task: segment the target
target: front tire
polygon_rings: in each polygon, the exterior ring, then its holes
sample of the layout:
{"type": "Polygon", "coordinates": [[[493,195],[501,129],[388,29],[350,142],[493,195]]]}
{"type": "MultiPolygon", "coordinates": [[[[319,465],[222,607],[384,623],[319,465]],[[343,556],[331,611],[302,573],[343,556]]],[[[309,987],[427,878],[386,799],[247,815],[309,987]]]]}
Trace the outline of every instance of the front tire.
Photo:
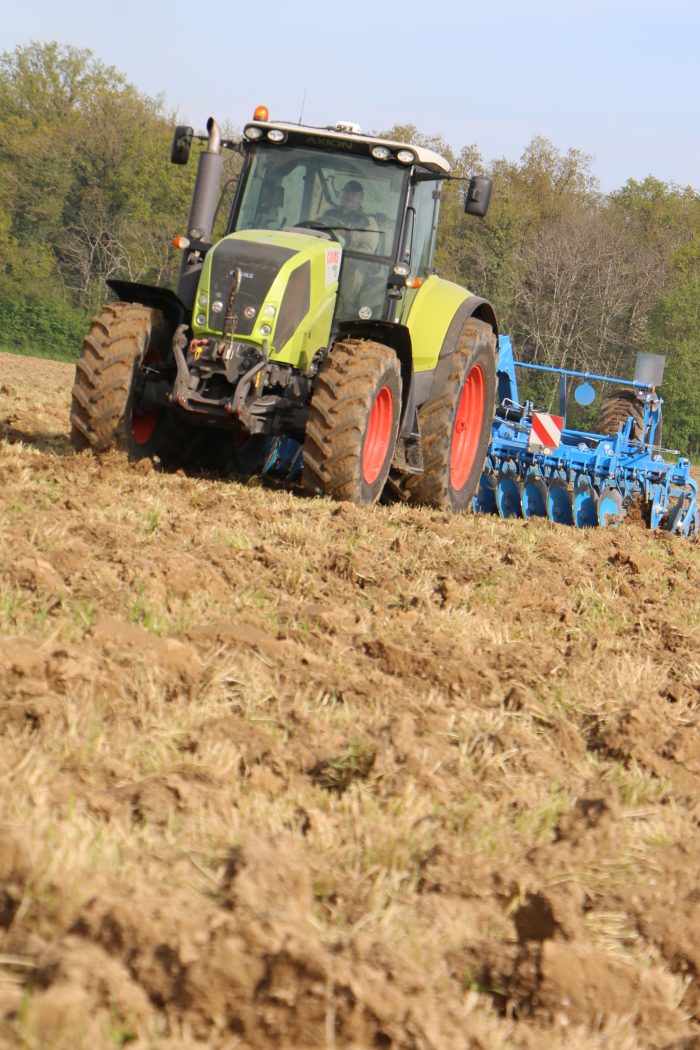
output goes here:
{"type": "Polygon", "coordinates": [[[458,513],[468,509],[478,486],[490,437],[494,411],[496,383],[496,337],[489,325],[472,317],[463,329],[456,349],[450,358],[447,378],[437,396],[423,405],[418,412],[423,447],[424,473],[407,478],[405,487],[414,501],[458,513]]]}
{"type": "MultiPolygon", "coordinates": [[[[70,441],[77,452],[89,449],[95,452],[102,452],[114,447],[124,448],[127,443],[125,416],[131,396],[133,371],[147,354],[165,354],[169,338],[168,328],[160,311],[131,303],[111,303],[105,305],[94,319],[83,341],[80,358],[77,362],[72,394],[70,441]]],[[[154,416],[134,421],[138,428],[138,446],[143,447],[152,443],[157,421],[154,416]]]]}
{"type": "Polygon", "coordinates": [[[303,450],[303,484],[311,492],[329,494],[332,498],[362,505],[374,504],[379,498],[387,480],[398,432],[401,406],[401,376],[399,362],[393,349],[369,340],[346,340],[335,344],[320,368],[310,405],[303,450]]]}

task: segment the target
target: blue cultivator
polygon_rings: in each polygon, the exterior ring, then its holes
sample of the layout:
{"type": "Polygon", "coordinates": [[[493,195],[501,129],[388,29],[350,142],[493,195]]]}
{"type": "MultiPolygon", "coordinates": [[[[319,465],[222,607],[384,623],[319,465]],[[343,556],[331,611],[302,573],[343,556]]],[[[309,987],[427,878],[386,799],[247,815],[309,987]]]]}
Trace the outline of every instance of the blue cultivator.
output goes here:
{"type": "Polygon", "coordinates": [[[472,504],[477,513],[498,513],[503,517],[547,517],[554,522],[582,528],[617,524],[624,520],[634,501],[640,503],[643,516],[652,530],[660,528],[689,537],[698,534],[697,484],[690,476],[690,461],[674,452],[675,462],[666,462],[655,436],[661,433],[661,398],[655,393],[663,372],[663,359],[652,355],[639,355],[635,379],[631,381],[514,361],[510,338],[499,337],[498,404],[482,479],[472,504]],[[604,434],[567,429],[567,383],[572,377],[583,380],[573,395],[579,404],[590,405],[596,396],[591,380],[626,387],[626,392],[617,397],[622,407],[619,432],[604,434]],[[560,404],[558,416],[536,412],[530,402],[519,403],[516,368],[559,375],[560,404]],[[625,421],[625,398],[630,398],[630,413],[625,421]]]}

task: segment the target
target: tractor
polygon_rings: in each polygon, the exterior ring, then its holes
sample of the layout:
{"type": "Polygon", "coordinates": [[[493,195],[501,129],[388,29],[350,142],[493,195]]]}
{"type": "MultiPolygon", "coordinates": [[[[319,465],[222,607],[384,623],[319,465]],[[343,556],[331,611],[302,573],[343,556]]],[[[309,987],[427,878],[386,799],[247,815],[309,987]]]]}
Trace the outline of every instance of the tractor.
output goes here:
{"type": "MultiPolygon", "coordinates": [[[[320,128],[270,120],[266,107],[259,107],[238,140],[224,139],[213,117],[202,136],[182,124],[175,129],[170,160],[185,165],[195,137],[203,141],[186,233],[172,240],[183,253],[177,290],[118,280],[107,282],[116,299],[101,308],[83,342],[72,391],[71,440],[77,450],[123,447],[132,459],[152,457],[164,465],[188,465],[196,455],[222,456],[238,475],[268,474],[302,484],[307,491],[361,504],[374,504],[388,487],[399,497],[457,512],[467,510],[477,489],[491,432],[496,390],[497,324],[492,304],[434,272],[433,261],[443,183],[450,177],[450,163],[431,149],[361,133],[357,125],[346,123],[320,128]],[[223,235],[215,239],[225,149],[241,152],[242,165],[223,235]]],[[[477,217],[485,215],[491,191],[490,179],[476,175],[465,181],[464,212],[477,217]]]]}

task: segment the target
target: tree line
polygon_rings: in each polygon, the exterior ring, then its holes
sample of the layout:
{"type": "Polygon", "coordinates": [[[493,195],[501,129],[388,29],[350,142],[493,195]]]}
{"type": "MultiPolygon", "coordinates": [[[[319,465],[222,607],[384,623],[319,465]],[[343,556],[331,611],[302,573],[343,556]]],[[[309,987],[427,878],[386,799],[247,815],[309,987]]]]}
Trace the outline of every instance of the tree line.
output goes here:
{"type": "MultiPolygon", "coordinates": [[[[463,182],[445,182],[435,263],[437,271],[493,301],[503,331],[511,334],[519,358],[583,371],[632,375],[637,350],[667,354],[664,419],[666,439],[689,453],[700,451],[700,387],[696,375],[700,341],[700,195],[694,188],[665,183],[651,175],[605,195],[591,172],[591,158],[573,148],[563,152],[544,138],[534,137],[518,160],[484,160],[475,144],[455,150],[439,136],[429,136],[409,124],[389,129],[388,135],[435,149],[450,160],[455,175],[487,174],[495,182],[489,212],[483,221],[463,215],[463,182]]],[[[162,101],[142,94],[117,70],[100,62],[90,51],[53,43],[30,43],[0,57],[0,345],[50,356],[76,357],[89,316],[105,297],[105,281],[112,277],[162,284],[173,284],[180,258],[169,242],[187,220],[193,171],[167,163],[175,115],[167,112],[162,101]]]]}

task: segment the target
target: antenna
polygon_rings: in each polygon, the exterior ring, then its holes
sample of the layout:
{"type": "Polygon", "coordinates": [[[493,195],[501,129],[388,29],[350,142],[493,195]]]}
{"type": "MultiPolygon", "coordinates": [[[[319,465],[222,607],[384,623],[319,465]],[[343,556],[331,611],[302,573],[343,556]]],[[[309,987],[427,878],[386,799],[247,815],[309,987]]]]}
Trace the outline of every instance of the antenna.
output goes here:
{"type": "Polygon", "coordinates": [[[298,122],[300,126],[302,123],[303,114],[306,98],[307,92],[306,87],[304,90],[301,108],[298,122]]]}

